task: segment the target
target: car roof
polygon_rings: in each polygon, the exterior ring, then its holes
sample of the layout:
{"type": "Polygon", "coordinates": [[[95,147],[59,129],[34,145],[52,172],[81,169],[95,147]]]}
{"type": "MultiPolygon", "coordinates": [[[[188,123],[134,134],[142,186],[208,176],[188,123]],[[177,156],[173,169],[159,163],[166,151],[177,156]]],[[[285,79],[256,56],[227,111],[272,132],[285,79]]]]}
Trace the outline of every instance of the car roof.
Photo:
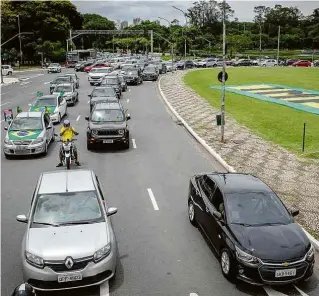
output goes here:
{"type": "Polygon", "coordinates": [[[60,83],[62,84],[57,84],[57,86],[72,86],[73,83],[60,83]]]}
{"type": "Polygon", "coordinates": [[[118,78],[117,75],[107,75],[103,78],[118,78]]]}
{"type": "Polygon", "coordinates": [[[68,76],[76,76],[76,73],[66,73],[63,75],[68,76]]]}
{"type": "Polygon", "coordinates": [[[123,110],[123,107],[120,102],[100,102],[96,104],[94,110],[107,110],[105,109],[114,110],[123,110]]]}
{"type": "Polygon", "coordinates": [[[91,170],[65,170],[63,171],[57,171],[45,172],[41,174],[40,178],[40,182],[38,190],[38,194],[43,194],[72,192],[91,191],[96,189],[93,180],[94,172],[91,170]]]}
{"type": "Polygon", "coordinates": [[[26,111],[28,112],[22,112],[18,113],[16,117],[20,118],[29,117],[40,117],[38,118],[42,117],[43,112],[29,111],[31,112],[26,111]]]}
{"type": "Polygon", "coordinates": [[[244,191],[251,191],[249,192],[257,191],[272,192],[271,188],[268,187],[265,183],[255,176],[249,174],[237,173],[208,173],[207,176],[211,178],[226,195],[232,193],[244,191]]]}

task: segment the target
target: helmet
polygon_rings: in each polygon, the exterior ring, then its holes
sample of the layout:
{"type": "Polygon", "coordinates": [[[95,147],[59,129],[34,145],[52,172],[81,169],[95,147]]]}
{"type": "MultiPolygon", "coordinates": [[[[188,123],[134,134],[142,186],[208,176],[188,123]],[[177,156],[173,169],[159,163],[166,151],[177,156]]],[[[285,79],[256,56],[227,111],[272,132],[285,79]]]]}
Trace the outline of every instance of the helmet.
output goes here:
{"type": "Polygon", "coordinates": [[[68,120],[64,120],[63,124],[65,128],[66,127],[69,127],[70,125],[70,121],[68,120]]]}
{"type": "Polygon", "coordinates": [[[35,290],[34,290],[32,286],[27,283],[25,283],[16,287],[11,296],[36,296],[35,290]]]}

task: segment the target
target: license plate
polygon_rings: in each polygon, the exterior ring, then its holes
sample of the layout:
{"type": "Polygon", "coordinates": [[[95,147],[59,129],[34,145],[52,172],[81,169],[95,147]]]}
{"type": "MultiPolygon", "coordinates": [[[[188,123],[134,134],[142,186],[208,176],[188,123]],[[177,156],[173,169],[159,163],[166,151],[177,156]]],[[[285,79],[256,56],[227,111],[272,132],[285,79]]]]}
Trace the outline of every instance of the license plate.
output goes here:
{"type": "Polygon", "coordinates": [[[70,282],[82,280],[82,274],[80,273],[69,273],[67,274],[59,274],[58,277],[58,281],[59,283],[70,282]]]}
{"type": "Polygon", "coordinates": [[[296,269],[287,269],[283,270],[276,270],[275,275],[276,278],[287,277],[297,276],[296,275],[296,269]]]}
{"type": "Polygon", "coordinates": [[[113,143],[113,140],[103,140],[103,143],[113,143]]]}
{"type": "Polygon", "coordinates": [[[21,146],[17,146],[16,145],[15,150],[22,151],[20,150],[24,150],[28,147],[21,146]]]}

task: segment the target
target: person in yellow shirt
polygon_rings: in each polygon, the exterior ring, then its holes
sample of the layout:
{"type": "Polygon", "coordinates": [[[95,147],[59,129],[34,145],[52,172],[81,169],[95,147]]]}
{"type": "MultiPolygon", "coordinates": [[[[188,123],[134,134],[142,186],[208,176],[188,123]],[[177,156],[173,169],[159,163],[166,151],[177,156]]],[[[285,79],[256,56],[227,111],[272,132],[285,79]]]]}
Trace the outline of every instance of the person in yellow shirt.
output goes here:
{"type": "MultiPolygon", "coordinates": [[[[73,139],[74,135],[78,135],[79,133],[70,125],[70,121],[69,120],[65,120],[62,127],[61,126],[60,133],[61,141],[66,142],[66,141],[70,141],[73,139]]],[[[78,160],[78,155],[76,147],[74,143],[73,144],[73,150],[75,159],[75,163],[79,166],[80,166],[80,164],[78,160]]],[[[59,167],[63,166],[62,160],[63,158],[63,154],[62,145],[61,145],[59,153],[59,157],[60,161],[57,167],[59,167]]]]}

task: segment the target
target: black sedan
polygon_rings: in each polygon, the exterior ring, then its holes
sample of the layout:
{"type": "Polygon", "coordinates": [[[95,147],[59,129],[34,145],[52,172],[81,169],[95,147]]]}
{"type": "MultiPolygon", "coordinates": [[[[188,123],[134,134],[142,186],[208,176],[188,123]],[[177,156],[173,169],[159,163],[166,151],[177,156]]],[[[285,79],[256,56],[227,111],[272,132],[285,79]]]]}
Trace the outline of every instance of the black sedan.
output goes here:
{"type": "Polygon", "coordinates": [[[142,74],[143,80],[148,81],[155,81],[157,80],[159,75],[158,71],[154,65],[150,65],[146,66],[142,74]]]}
{"type": "Polygon", "coordinates": [[[247,174],[227,173],[204,173],[193,176],[190,181],[188,200],[188,209],[189,219],[192,224],[201,228],[215,249],[220,258],[221,270],[224,276],[230,280],[239,279],[249,283],[260,285],[265,284],[286,284],[309,279],[313,273],[314,263],[314,249],[306,235],[300,226],[294,222],[294,216],[298,215],[298,210],[288,209],[270,188],[258,178],[247,174]]]}
{"type": "Polygon", "coordinates": [[[124,75],[124,79],[125,79],[127,84],[129,85],[133,84],[138,85],[142,83],[143,83],[143,79],[141,73],[141,71],[137,69],[129,69],[125,70],[126,74],[124,75]]]}

